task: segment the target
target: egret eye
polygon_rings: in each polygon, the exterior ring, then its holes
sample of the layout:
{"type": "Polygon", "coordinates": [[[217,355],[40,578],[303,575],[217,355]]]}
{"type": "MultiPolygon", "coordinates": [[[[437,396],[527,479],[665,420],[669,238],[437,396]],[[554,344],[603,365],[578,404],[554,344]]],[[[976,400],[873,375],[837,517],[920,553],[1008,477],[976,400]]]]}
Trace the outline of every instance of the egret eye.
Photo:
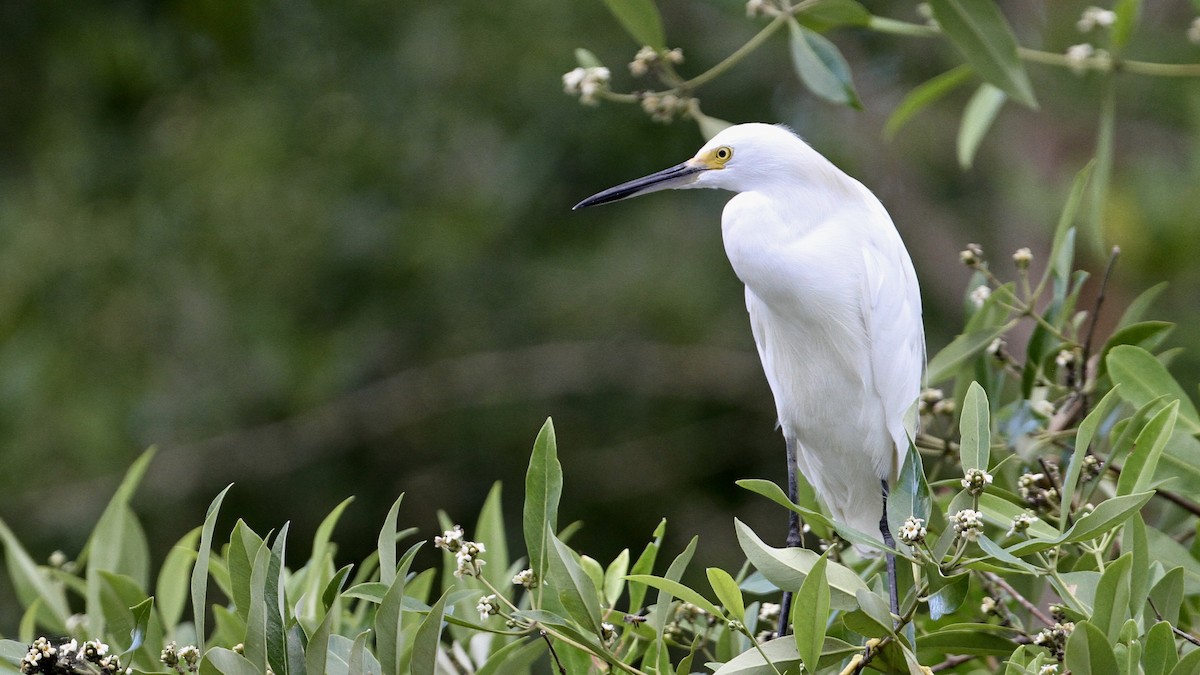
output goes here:
{"type": "Polygon", "coordinates": [[[721,146],[714,151],[714,158],[718,161],[723,163],[729,160],[732,156],[733,152],[732,148],[725,146],[721,146]]]}

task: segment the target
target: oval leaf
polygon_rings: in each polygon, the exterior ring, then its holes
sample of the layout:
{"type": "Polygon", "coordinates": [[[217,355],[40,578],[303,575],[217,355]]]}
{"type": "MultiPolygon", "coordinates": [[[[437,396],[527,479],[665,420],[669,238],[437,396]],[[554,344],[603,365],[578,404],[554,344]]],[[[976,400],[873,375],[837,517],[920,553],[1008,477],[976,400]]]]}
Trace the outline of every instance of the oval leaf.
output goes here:
{"type": "Polygon", "coordinates": [[[1016,39],[1004,17],[994,3],[975,0],[931,0],[930,5],[941,30],[960,51],[968,62],[981,77],[1019,102],[1033,108],[1037,106],[1029,79],[1018,57],[1016,39]]]}
{"type": "Polygon", "coordinates": [[[794,67],[801,80],[812,93],[830,102],[847,105],[861,109],[861,104],[854,89],[849,66],[835,45],[819,34],[803,26],[793,18],[789,20],[791,53],[794,67]]]}
{"type": "Polygon", "coordinates": [[[665,49],[665,38],[661,18],[657,8],[653,0],[603,0],[610,11],[639,45],[646,45],[660,51],[665,49]]]}

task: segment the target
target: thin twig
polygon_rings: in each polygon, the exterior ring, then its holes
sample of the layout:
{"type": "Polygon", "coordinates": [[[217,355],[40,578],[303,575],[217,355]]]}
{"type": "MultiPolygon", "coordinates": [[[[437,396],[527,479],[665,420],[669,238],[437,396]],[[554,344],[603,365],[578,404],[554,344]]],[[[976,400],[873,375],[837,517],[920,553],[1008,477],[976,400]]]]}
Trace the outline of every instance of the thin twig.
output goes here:
{"type": "MultiPolygon", "coordinates": [[[[1155,495],[1163,498],[1190,513],[1200,517],[1200,505],[1197,504],[1174,493],[1157,487],[1155,495]]],[[[1110,463],[1108,468],[1119,476],[1121,475],[1122,467],[1110,463]]]]}
{"type": "Polygon", "coordinates": [[[1086,417],[1089,407],[1088,397],[1086,391],[1088,386],[1089,364],[1094,335],[1103,303],[1106,298],[1106,291],[1110,277],[1120,254],[1119,246],[1113,246],[1108,263],[1097,294],[1091,315],[1087,334],[1082,346],[1082,357],[1079,363],[1072,366],[1072,372],[1077,368],[1082,376],[1077,378],[1076,385],[1076,390],[1081,397],[1083,406],[1081,416],[1086,417]]]}
{"type": "Polygon", "coordinates": [[[978,657],[979,655],[964,654],[962,655],[949,656],[943,661],[930,667],[930,672],[939,672],[950,669],[962,664],[970,661],[978,657]]]}
{"type": "Polygon", "coordinates": [[[540,634],[547,644],[549,652],[560,674],[561,675],[567,675],[567,671],[561,662],[551,641],[546,631],[541,629],[540,634]]]}
{"type": "Polygon", "coordinates": [[[1048,626],[1053,626],[1056,622],[1030,601],[1012,587],[1007,581],[995,574],[990,572],[983,572],[986,578],[1004,591],[1038,619],[1048,626]]]}
{"type": "MultiPolygon", "coordinates": [[[[1195,645],[1200,646],[1200,639],[1176,627],[1172,624],[1171,626],[1172,630],[1177,636],[1182,638],[1195,645]]],[[[1147,598],[1147,600],[1159,621],[1163,620],[1162,614],[1156,607],[1154,602],[1151,598],[1147,598]]]]}

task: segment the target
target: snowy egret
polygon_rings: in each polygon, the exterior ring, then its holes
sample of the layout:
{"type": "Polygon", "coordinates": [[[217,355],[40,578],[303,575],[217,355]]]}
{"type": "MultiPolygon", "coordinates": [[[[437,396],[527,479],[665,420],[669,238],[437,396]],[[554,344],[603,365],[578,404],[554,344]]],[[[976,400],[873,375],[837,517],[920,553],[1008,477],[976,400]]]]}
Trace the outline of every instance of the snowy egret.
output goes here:
{"type": "MultiPolygon", "coordinates": [[[[665,189],[716,188],[738,192],[723,208],[722,233],[726,253],[744,288],[755,343],[776,404],[779,425],[787,443],[789,496],[796,501],[796,469],[805,475],[836,520],[877,537],[893,548],[886,510],[888,490],[902,466],[916,423],[915,403],[920,391],[925,356],[919,287],[908,252],[883,205],[867,188],[831,163],[785,127],[752,123],[732,126],[717,134],[692,158],[676,166],[605,190],[580,202],[574,209],[615,201],[665,189]]],[[[892,610],[897,611],[894,557],[887,555],[892,610]]],[[[799,519],[791,513],[787,545],[800,545],[799,519]]],[[[780,617],[780,635],[787,624],[787,611],[780,617]]]]}

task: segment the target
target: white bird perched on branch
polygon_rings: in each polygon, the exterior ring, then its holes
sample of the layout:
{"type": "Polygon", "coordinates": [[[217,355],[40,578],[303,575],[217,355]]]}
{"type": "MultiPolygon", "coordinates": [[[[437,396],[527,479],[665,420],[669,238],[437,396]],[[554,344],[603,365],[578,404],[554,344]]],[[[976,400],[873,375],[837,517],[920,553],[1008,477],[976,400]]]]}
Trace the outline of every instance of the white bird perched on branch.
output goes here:
{"type": "MultiPolygon", "coordinates": [[[[613,187],[580,202],[576,209],[666,189],[717,188],[737,192],[722,211],[722,233],[727,256],[746,289],[746,301],[755,342],[773,395],[788,454],[789,496],[796,501],[796,469],[807,478],[836,520],[866,533],[878,534],[887,547],[894,546],[886,517],[887,492],[900,471],[916,426],[915,403],[919,395],[925,359],[919,287],[909,255],[885,208],[867,188],[847,175],[784,127],[754,123],[731,126],[717,134],[690,160],[648,176],[613,187]]],[[[887,554],[893,612],[898,611],[893,555],[887,554]]],[[[800,545],[799,520],[793,512],[789,523],[788,546],[800,545]]],[[[780,618],[780,635],[788,624],[787,611],[780,618]]]]}

